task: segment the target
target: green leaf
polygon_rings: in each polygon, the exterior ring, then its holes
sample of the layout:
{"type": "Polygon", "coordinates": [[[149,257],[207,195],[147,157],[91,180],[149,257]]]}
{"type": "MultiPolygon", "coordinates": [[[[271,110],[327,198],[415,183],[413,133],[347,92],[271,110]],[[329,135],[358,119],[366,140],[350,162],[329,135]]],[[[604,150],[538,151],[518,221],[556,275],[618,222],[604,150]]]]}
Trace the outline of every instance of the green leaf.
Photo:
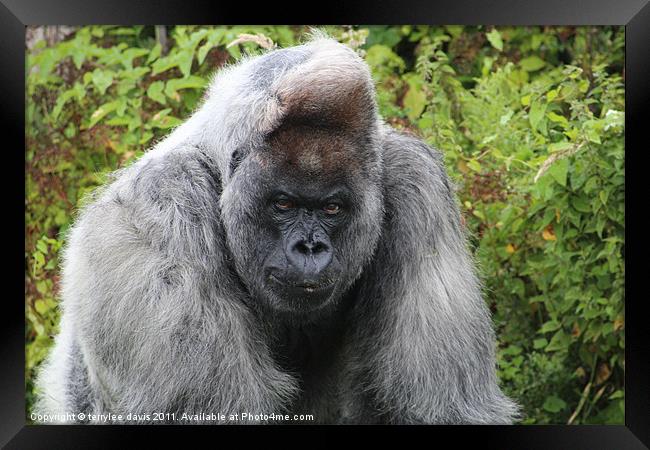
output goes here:
{"type": "Polygon", "coordinates": [[[560,328],[561,324],[554,320],[552,320],[547,322],[541,327],[539,331],[542,333],[551,332],[549,331],[554,331],[560,328]]]}
{"type": "Polygon", "coordinates": [[[515,344],[512,344],[502,351],[503,356],[504,355],[512,355],[512,356],[521,354],[523,350],[521,347],[515,344]]]}
{"type": "Polygon", "coordinates": [[[149,131],[145,131],[147,132],[144,132],[140,140],[139,141],[140,144],[145,144],[150,141],[153,137],[153,133],[149,131]]]}
{"type": "Polygon", "coordinates": [[[406,110],[408,118],[412,121],[414,121],[420,117],[426,106],[426,96],[422,89],[421,83],[417,78],[413,77],[408,80],[409,89],[404,98],[403,103],[406,110]]]}
{"type": "Polygon", "coordinates": [[[624,125],[624,113],[620,111],[609,109],[606,113],[604,119],[604,130],[606,131],[612,128],[616,130],[621,130],[624,125]]]}
{"type": "Polygon", "coordinates": [[[156,81],[151,84],[147,90],[147,96],[153,100],[159,103],[164,105],[166,102],[166,98],[163,92],[164,86],[164,82],[160,81],[156,81]]]}
{"type": "Polygon", "coordinates": [[[72,90],[68,90],[60,95],[57,99],[55,106],[52,111],[51,114],[52,119],[56,121],[58,118],[65,105],[73,96],[72,90]]]}
{"type": "Polygon", "coordinates": [[[373,45],[367,50],[365,59],[369,66],[376,71],[387,72],[396,72],[401,73],[405,68],[405,64],[403,60],[387,46],[383,45],[373,45]]]}
{"type": "Polygon", "coordinates": [[[125,97],[121,97],[116,100],[117,104],[116,109],[116,114],[121,117],[125,114],[126,109],[128,105],[127,98],[125,97]]]}
{"type": "Polygon", "coordinates": [[[175,117],[169,115],[171,112],[171,108],[165,108],[154,115],[151,121],[146,125],[150,128],[160,128],[164,129],[174,127],[179,125],[183,122],[181,120],[175,117]]]}
{"type": "Polygon", "coordinates": [[[552,413],[556,413],[566,408],[567,405],[565,401],[554,395],[551,395],[546,398],[542,407],[548,412],[552,413]]]}
{"type": "Polygon", "coordinates": [[[579,130],[576,128],[572,128],[564,132],[565,136],[567,136],[570,140],[575,141],[579,134],[579,130]]]}
{"type": "Polygon", "coordinates": [[[540,349],[546,347],[546,346],[548,343],[547,339],[543,338],[539,338],[541,339],[536,339],[533,341],[533,345],[534,349],[540,349]]]}
{"type": "Polygon", "coordinates": [[[117,126],[124,126],[129,124],[132,119],[130,117],[124,116],[122,117],[115,117],[104,122],[108,125],[117,126]]]}
{"type": "Polygon", "coordinates": [[[210,50],[221,43],[225,30],[221,28],[216,30],[211,31],[206,41],[199,49],[197,53],[197,60],[199,64],[202,64],[210,50]]]}
{"type": "Polygon", "coordinates": [[[546,352],[549,352],[561,350],[567,350],[571,342],[571,337],[560,328],[551,339],[551,340],[546,348],[546,352]]]}
{"type": "Polygon", "coordinates": [[[417,123],[418,127],[422,130],[428,130],[432,127],[433,127],[435,122],[433,117],[428,115],[425,115],[425,116],[419,119],[417,123]]]}
{"type": "Polygon", "coordinates": [[[467,166],[471,169],[476,172],[480,172],[481,170],[481,165],[476,159],[472,159],[467,162],[467,166]]]}
{"type": "Polygon", "coordinates": [[[158,59],[161,54],[162,48],[161,46],[158,42],[152,49],[149,53],[146,63],[148,65],[157,59],[158,59]]]}
{"type": "Polygon", "coordinates": [[[500,117],[499,124],[502,125],[502,126],[507,124],[513,116],[514,112],[512,109],[508,109],[508,111],[500,117]]]}
{"type": "Polygon", "coordinates": [[[538,129],[538,126],[543,118],[547,107],[546,103],[542,103],[537,100],[532,103],[530,108],[529,115],[529,121],[533,129],[536,130],[538,129]]]}
{"type": "Polygon", "coordinates": [[[113,73],[99,69],[95,69],[92,73],[92,82],[93,84],[101,95],[104,95],[108,87],[112,84],[113,80],[113,73]]]}
{"type": "Polygon", "coordinates": [[[154,76],[170,69],[179,65],[179,54],[169,55],[165,57],[157,59],[152,66],[152,70],[151,75],[154,76]]]}
{"type": "Polygon", "coordinates": [[[94,36],[100,38],[104,36],[105,30],[105,29],[100,26],[95,26],[91,27],[90,31],[93,37],[94,36]]]}
{"type": "Polygon", "coordinates": [[[605,125],[605,121],[601,120],[592,119],[584,122],[582,127],[589,141],[594,143],[601,144],[600,136],[602,132],[605,125]]]}
{"type": "Polygon", "coordinates": [[[50,288],[50,283],[48,283],[48,280],[40,280],[36,282],[36,287],[39,293],[43,294],[47,294],[49,292],[50,288]]]}
{"type": "Polygon", "coordinates": [[[208,83],[204,78],[196,76],[190,76],[186,78],[176,79],[172,79],[167,82],[164,91],[166,95],[170,98],[177,99],[177,91],[181,89],[196,88],[202,88],[208,83]]]}
{"type": "MultiPolygon", "coordinates": [[[[463,25],[445,25],[445,29],[453,38],[457,38],[462,34],[464,27],[463,25]]],[[[409,33],[405,33],[403,34],[407,34],[409,33]]],[[[399,42],[398,40],[396,44],[399,42]]]]}
{"type": "Polygon", "coordinates": [[[608,397],[609,400],[612,400],[620,398],[624,398],[624,391],[619,389],[620,390],[617,390],[608,397]]]}
{"type": "Polygon", "coordinates": [[[48,249],[47,245],[43,240],[39,240],[36,245],[36,248],[43,253],[46,254],[48,253],[48,249]]]}
{"type": "Polygon", "coordinates": [[[45,314],[49,309],[47,305],[44,300],[39,299],[35,301],[34,306],[34,307],[39,314],[45,314]]]}
{"type": "Polygon", "coordinates": [[[133,69],[133,60],[138,57],[146,55],[150,53],[148,49],[136,48],[130,48],[123,52],[121,56],[121,61],[120,61],[124,68],[128,71],[133,69]]]}
{"type": "Polygon", "coordinates": [[[553,143],[548,146],[548,152],[551,153],[570,149],[575,145],[570,142],[565,141],[561,141],[559,142],[553,143]]]}
{"type": "Polygon", "coordinates": [[[501,51],[503,50],[503,43],[501,35],[497,29],[493,29],[488,33],[486,33],[486,36],[491,45],[498,50],[501,51]]]}
{"type": "Polygon", "coordinates": [[[566,128],[568,128],[569,124],[568,120],[563,116],[557,114],[553,112],[549,112],[548,111],[547,116],[552,122],[559,123],[565,127],[566,128]]]}
{"type": "Polygon", "coordinates": [[[86,55],[85,48],[75,47],[75,48],[71,50],[71,54],[73,62],[75,66],[78,70],[82,67],[83,63],[86,58],[86,55]]]}
{"type": "Polygon", "coordinates": [[[90,118],[90,121],[86,128],[88,129],[91,128],[103,119],[107,115],[112,112],[116,110],[123,102],[118,100],[114,100],[114,101],[106,103],[102,105],[94,111],[90,118]]]}
{"type": "Polygon", "coordinates": [[[571,203],[574,208],[579,212],[588,213],[592,212],[591,206],[590,206],[589,202],[582,197],[572,197],[571,199],[571,203]]]}
{"type": "Polygon", "coordinates": [[[178,59],[178,66],[181,72],[185,78],[190,76],[191,72],[191,68],[193,61],[194,56],[193,52],[187,52],[179,54],[178,59]]]}
{"type": "Polygon", "coordinates": [[[568,169],[569,167],[569,163],[568,159],[560,159],[552,164],[547,173],[550,174],[557,183],[564,187],[566,187],[568,169]]]}
{"type": "Polygon", "coordinates": [[[45,263],[45,258],[43,253],[39,252],[35,252],[33,256],[37,266],[42,267],[45,263]]]}
{"type": "Polygon", "coordinates": [[[603,204],[606,205],[607,203],[608,195],[609,195],[607,191],[600,191],[599,196],[600,199],[603,204]]]}
{"type": "Polygon", "coordinates": [[[546,63],[540,58],[536,56],[530,56],[522,59],[519,63],[524,71],[531,72],[536,71],[544,67],[546,63]]]}

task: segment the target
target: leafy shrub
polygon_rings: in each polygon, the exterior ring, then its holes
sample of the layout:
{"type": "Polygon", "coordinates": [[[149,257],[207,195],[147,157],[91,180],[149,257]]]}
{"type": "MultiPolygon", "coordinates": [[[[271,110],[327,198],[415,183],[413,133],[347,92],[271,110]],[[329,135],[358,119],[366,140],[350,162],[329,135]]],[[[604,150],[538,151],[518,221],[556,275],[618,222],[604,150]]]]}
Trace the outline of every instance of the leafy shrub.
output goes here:
{"type": "MultiPolygon", "coordinates": [[[[450,174],[454,180],[499,336],[498,367],[504,390],[524,406],[524,423],[623,423],[624,327],[624,31],[622,27],[327,27],[326,31],[357,50],[369,63],[377,84],[380,113],[390,124],[420,136],[443,152],[450,174]]],[[[256,52],[270,40],[282,47],[298,43],[308,30],[300,27],[172,27],[169,51],[165,52],[151,27],[83,27],[69,39],[47,48],[41,43],[28,52],[26,154],[27,186],[26,229],[27,284],[26,288],[27,394],[31,403],[33,371],[46,354],[57,325],[56,299],[58,254],[74,212],[84,194],[101,184],[104,174],[130,162],[180,122],[196,107],[211,73],[248,52],[256,52]],[[243,32],[264,37],[230,46],[243,32]]]]}

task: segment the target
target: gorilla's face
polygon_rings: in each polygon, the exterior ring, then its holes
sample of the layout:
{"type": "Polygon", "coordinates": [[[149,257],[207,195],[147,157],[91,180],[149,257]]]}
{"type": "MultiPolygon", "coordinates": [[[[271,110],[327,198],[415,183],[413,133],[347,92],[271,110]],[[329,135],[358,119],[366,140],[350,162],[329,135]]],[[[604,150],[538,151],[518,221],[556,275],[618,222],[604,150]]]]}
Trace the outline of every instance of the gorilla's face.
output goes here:
{"type": "Polygon", "coordinates": [[[266,218],[265,223],[265,232],[270,238],[270,243],[264,256],[260,268],[264,278],[264,289],[279,301],[277,306],[295,309],[317,309],[330,300],[344,274],[340,251],[342,246],[340,235],[346,228],[346,215],[353,214],[353,205],[350,200],[350,193],[346,187],[335,183],[322,189],[298,189],[295,183],[278,182],[271,186],[264,206],[266,218]]]}
{"type": "Polygon", "coordinates": [[[265,143],[264,147],[244,160],[224,193],[222,204],[228,244],[234,256],[238,273],[257,302],[276,311],[309,315],[335,304],[360,274],[373,253],[378,239],[381,220],[381,197],[377,170],[371,162],[359,160],[353,143],[331,131],[294,126],[274,133],[265,143]]]}

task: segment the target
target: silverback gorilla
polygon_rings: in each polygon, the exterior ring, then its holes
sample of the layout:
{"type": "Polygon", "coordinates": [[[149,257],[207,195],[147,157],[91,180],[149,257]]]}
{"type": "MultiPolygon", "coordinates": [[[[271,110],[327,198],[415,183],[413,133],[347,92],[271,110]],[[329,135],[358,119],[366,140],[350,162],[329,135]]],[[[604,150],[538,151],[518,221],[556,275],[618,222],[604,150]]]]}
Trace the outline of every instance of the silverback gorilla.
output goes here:
{"type": "MultiPolygon", "coordinates": [[[[305,45],[272,51],[219,72],[198,111],[134,164],[117,172],[82,210],[68,238],[63,267],[61,332],[39,375],[37,413],[58,416],[77,413],[122,415],[121,423],[183,422],[184,417],[224,414],[204,423],[229,422],[230,415],[248,413],[238,422],[277,423],[296,414],[311,414],[316,423],[353,423],[500,424],[513,422],[518,407],[499,390],[495,371],[494,332],[466,244],[454,198],[440,154],[417,139],[393,131],[378,116],[373,85],[367,65],[352,50],[328,38],[317,36],[305,45]]],[[[81,422],[100,422],[91,416],[81,422]]]]}

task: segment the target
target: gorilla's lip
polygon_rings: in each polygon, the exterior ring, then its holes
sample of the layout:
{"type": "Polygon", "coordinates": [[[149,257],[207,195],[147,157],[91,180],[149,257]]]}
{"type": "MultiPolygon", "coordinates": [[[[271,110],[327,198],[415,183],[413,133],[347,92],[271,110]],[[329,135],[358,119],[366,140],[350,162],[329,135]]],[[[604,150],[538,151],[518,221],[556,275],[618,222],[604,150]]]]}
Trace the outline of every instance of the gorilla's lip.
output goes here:
{"type": "Polygon", "coordinates": [[[321,282],[293,282],[279,278],[279,277],[273,274],[269,274],[269,278],[276,283],[281,285],[285,288],[294,289],[298,289],[309,293],[331,289],[335,283],[333,279],[326,279],[321,282]]]}

